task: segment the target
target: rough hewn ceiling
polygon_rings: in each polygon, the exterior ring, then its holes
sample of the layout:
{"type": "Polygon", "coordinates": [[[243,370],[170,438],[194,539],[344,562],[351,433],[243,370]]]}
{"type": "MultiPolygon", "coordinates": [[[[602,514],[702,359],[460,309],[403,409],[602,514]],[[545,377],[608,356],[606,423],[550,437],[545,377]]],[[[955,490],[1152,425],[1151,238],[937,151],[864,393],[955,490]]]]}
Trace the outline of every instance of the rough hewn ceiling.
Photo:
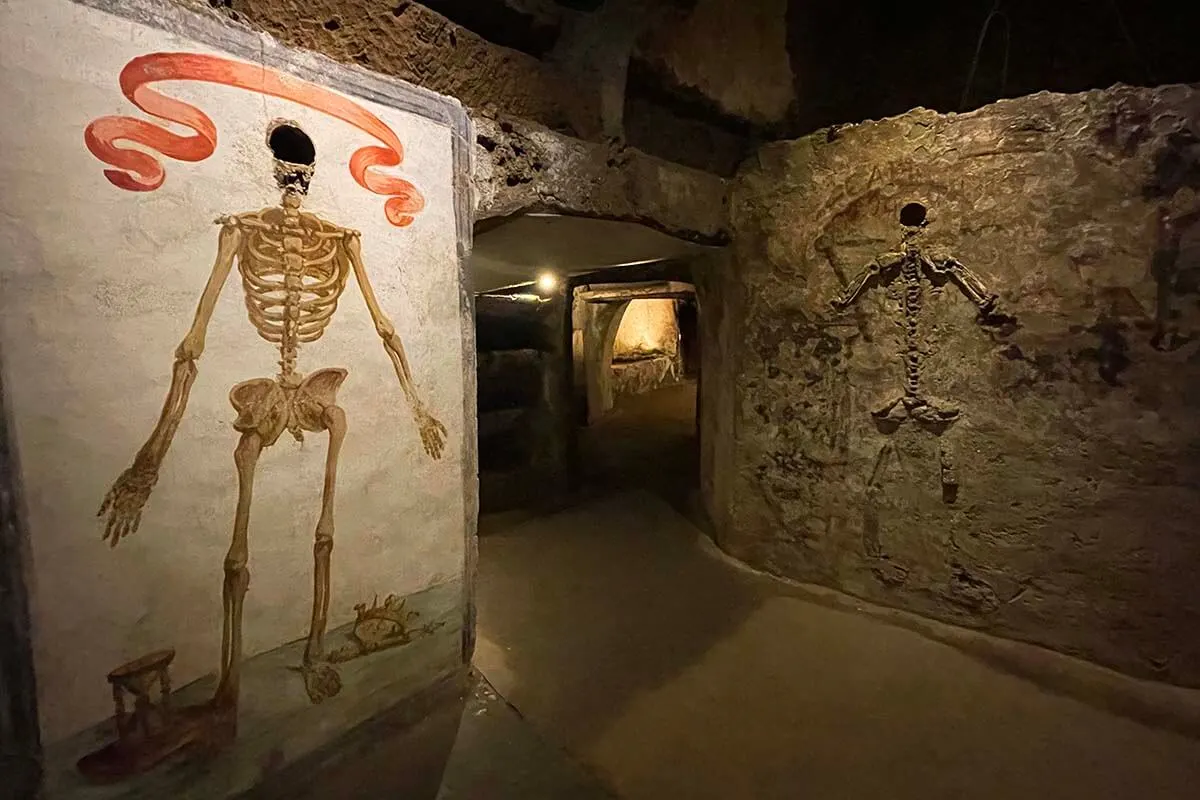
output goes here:
{"type": "Polygon", "coordinates": [[[506,218],[481,227],[476,233],[470,267],[475,291],[482,292],[529,283],[545,270],[565,276],[634,263],[686,257],[709,249],[653,230],[637,224],[584,218],[539,214],[506,218]]]}

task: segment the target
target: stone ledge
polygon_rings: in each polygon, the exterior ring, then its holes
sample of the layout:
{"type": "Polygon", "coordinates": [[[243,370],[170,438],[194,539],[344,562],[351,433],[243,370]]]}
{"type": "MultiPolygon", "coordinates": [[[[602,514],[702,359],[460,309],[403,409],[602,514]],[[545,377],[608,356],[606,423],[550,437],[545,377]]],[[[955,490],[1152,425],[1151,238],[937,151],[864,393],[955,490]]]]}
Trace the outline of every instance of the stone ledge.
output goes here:
{"type": "Polygon", "coordinates": [[[724,245],[730,240],[727,192],[727,181],[715,175],[658,159],[633,149],[621,149],[568,137],[528,121],[501,119],[476,114],[472,118],[475,136],[473,179],[476,187],[476,220],[533,212],[570,214],[641,223],[686,240],[712,245],[724,245]]]}

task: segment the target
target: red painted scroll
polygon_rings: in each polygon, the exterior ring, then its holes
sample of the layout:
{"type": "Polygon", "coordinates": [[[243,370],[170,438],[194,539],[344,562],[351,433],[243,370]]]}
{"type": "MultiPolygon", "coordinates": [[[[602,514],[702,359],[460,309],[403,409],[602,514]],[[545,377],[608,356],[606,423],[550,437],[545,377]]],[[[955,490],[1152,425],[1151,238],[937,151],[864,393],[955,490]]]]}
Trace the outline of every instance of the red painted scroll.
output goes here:
{"type": "Polygon", "coordinates": [[[386,218],[395,226],[408,226],[425,203],[417,187],[403,179],[377,170],[401,165],[404,149],[395,133],[379,117],[339,94],[260,65],[234,61],[217,56],[191,53],[155,53],[136,57],[123,68],[119,80],[122,93],[140,110],[160,119],[188,127],[194,134],[180,135],[150,121],[124,116],[106,116],[89,123],[83,135],[88,150],[111,168],[103,172],[112,185],[130,191],[153,191],[162,185],[166,172],[156,155],[117,144],[122,141],[136,143],[168,158],[195,163],[212,156],[217,142],[217,129],[211,118],[194,106],[161,94],[149,85],[161,81],[181,80],[217,83],[290,100],[348,122],[376,139],[381,146],[365,146],[353,152],[348,167],[354,180],[368,191],[389,197],[384,206],[386,218]]]}

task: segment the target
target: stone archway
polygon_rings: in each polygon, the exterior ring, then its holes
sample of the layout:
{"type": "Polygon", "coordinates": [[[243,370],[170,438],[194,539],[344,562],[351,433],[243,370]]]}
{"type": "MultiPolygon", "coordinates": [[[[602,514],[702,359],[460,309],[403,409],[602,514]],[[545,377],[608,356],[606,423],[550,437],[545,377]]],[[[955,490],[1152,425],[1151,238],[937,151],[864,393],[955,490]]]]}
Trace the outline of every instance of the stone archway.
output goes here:
{"type": "Polygon", "coordinates": [[[612,368],[615,342],[623,319],[631,301],[645,299],[675,299],[695,296],[695,290],[692,284],[679,281],[658,281],[646,283],[622,283],[584,285],[577,288],[574,301],[582,318],[583,345],[582,350],[583,361],[582,378],[586,388],[587,424],[593,424],[613,407],[614,399],[612,368]]]}
{"type": "Polygon", "coordinates": [[[583,337],[584,375],[587,403],[587,423],[592,424],[613,407],[612,372],[612,359],[617,332],[631,300],[611,303],[586,303],[587,313],[583,337]]]}

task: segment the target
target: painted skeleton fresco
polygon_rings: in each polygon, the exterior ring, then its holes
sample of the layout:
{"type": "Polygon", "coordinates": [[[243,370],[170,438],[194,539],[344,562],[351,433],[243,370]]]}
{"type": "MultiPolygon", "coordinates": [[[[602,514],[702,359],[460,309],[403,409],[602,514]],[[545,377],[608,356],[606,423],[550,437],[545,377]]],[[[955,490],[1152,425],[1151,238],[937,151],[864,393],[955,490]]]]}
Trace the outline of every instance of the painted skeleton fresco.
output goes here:
{"type": "Polygon", "coordinates": [[[392,97],[355,90],[363,76],[277,47],[230,32],[185,11],[137,14],[143,3],[126,4],[118,16],[103,1],[38,0],[3,10],[3,89],[18,110],[0,129],[4,152],[3,231],[13,260],[3,271],[2,367],[29,538],[33,649],[49,796],[227,796],[256,784],[264,757],[279,767],[302,758],[463,664],[465,535],[474,509],[464,431],[469,431],[460,269],[463,194],[455,169],[457,103],[392,84],[392,97]]]}

